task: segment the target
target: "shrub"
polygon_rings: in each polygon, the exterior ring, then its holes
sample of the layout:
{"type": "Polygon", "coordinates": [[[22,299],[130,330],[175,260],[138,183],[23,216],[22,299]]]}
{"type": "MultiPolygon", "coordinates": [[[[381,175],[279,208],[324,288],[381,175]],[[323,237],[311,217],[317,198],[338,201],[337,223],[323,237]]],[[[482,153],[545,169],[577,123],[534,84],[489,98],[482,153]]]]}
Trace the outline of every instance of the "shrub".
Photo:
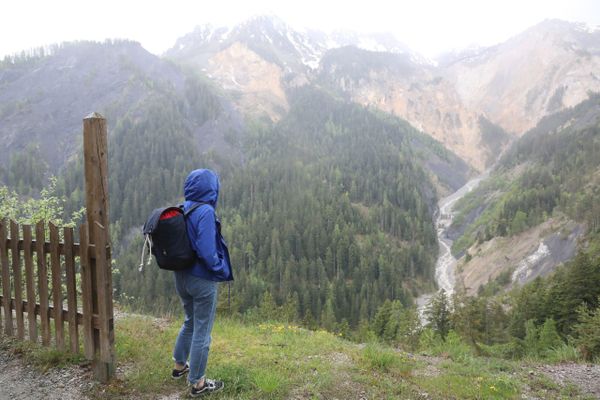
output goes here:
{"type": "Polygon", "coordinates": [[[489,345],[482,344],[481,347],[484,353],[490,356],[498,358],[507,359],[520,359],[524,354],[524,347],[522,343],[518,339],[514,339],[506,343],[501,343],[497,344],[489,345]]]}
{"type": "Polygon", "coordinates": [[[539,330],[539,347],[540,355],[545,357],[554,349],[561,347],[564,343],[557,331],[556,323],[551,317],[545,321],[543,325],[539,330]]]}
{"type": "Polygon", "coordinates": [[[596,357],[600,356],[600,307],[594,310],[590,310],[587,306],[580,306],[577,311],[579,323],[575,325],[573,330],[574,334],[573,343],[577,348],[585,360],[591,360],[596,357]]]}
{"type": "Polygon", "coordinates": [[[421,335],[420,346],[419,345],[421,351],[435,355],[446,355],[455,361],[462,362],[472,359],[473,355],[473,350],[456,332],[451,330],[447,335],[445,340],[444,340],[432,330],[430,328],[423,330],[421,335]]]}
{"type": "Polygon", "coordinates": [[[534,357],[538,356],[540,352],[539,341],[539,334],[538,329],[535,324],[533,320],[528,320],[525,324],[525,337],[523,341],[523,345],[524,349],[526,355],[534,357]]]}
{"type": "Polygon", "coordinates": [[[573,344],[561,343],[560,345],[551,349],[546,352],[546,359],[551,362],[557,363],[570,362],[575,362],[581,359],[581,355],[577,348],[573,344]]]}

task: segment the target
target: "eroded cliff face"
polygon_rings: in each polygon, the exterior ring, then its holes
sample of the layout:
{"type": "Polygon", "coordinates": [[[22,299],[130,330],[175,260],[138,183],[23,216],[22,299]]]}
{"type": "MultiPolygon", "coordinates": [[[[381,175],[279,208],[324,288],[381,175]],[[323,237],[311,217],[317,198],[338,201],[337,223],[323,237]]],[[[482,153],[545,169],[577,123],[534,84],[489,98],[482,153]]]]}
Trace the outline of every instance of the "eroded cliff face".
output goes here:
{"type": "Polygon", "coordinates": [[[479,115],[467,109],[455,92],[449,82],[429,73],[424,73],[414,79],[403,79],[386,72],[370,71],[368,79],[363,79],[352,84],[341,78],[340,84],[343,90],[347,92],[352,100],[367,106],[374,106],[382,110],[398,116],[406,120],[418,129],[431,135],[477,170],[484,170],[489,160],[488,151],[481,143],[482,139],[479,124],[479,115]]]}
{"type": "Polygon", "coordinates": [[[581,25],[553,20],[544,22],[497,46],[459,57],[442,68],[444,76],[452,82],[465,106],[485,115],[492,121],[511,133],[519,136],[534,126],[544,116],[575,105],[588,98],[588,92],[600,92],[600,31],[589,31],[581,25]]]}
{"type": "Polygon", "coordinates": [[[477,170],[482,171],[489,167],[515,138],[534,126],[542,117],[579,103],[588,97],[588,92],[600,92],[600,31],[590,31],[581,25],[560,21],[546,21],[497,46],[445,56],[437,67],[396,43],[379,42],[375,47],[359,48],[364,40],[358,37],[344,40],[322,33],[302,33],[294,30],[280,20],[261,17],[230,29],[200,28],[180,39],[167,55],[179,61],[190,64],[207,75],[227,92],[241,111],[251,116],[277,121],[288,111],[286,89],[307,84],[317,84],[358,103],[397,115],[438,140],[477,170]]]}
{"type": "Polygon", "coordinates": [[[499,285],[506,289],[521,286],[533,280],[539,276],[546,276],[559,265],[571,259],[577,251],[578,241],[585,232],[585,227],[563,216],[558,216],[550,219],[539,225],[512,237],[496,237],[481,244],[475,244],[468,250],[469,258],[464,256],[458,261],[457,276],[457,285],[469,295],[476,295],[480,286],[484,285],[491,281],[500,279],[499,285]],[[498,277],[505,273],[504,279],[498,277]]]}
{"type": "Polygon", "coordinates": [[[236,104],[246,113],[258,117],[266,115],[273,121],[277,121],[288,109],[288,104],[282,82],[283,70],[278,65],[268,62],[239,41],[210,57],[207,62],[205,71],[208,76],[213,79],[224,89],[234,96],[236,104]]]}
{"type": "Polygon", "coordinates": [[[328,52],[323,59],[318,80],[321,84],[339,92],[351,100],[367,106],[372,106],[403,118],[420,130],[431,135],[477,170],[482,171],[493,162],[509,142],[508,137],[501,132],[499,140],[491,140],[484,134],[489,124],[481,124],[485,116],[466,107],[456,91],[453,83],[441,75],[437,68],[416,63],[404,56],[365,51],[353,48],[344,48],[328,52]]]}

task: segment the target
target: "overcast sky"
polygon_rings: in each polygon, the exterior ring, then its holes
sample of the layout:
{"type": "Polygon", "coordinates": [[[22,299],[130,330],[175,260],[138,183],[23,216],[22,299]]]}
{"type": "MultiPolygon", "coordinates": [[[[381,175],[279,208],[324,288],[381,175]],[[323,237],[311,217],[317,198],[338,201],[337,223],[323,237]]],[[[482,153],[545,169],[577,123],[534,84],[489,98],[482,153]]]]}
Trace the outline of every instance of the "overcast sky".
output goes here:
{"type": "Polygon", "coordinates": [[[172,0],[168,1],[148,0],[99,0],[94,2],[86,0],[6,0],[0,7],[0,57],[34,47],[70,40],[102,40],[106,38],[125,38],[138,41],[149,51],[159,55],[173,45],[177,38],[191,31],[198,24],[230,25],[255,15],[266,14],[276,15],[295,27],[306,27],[324,30],[347,29],[363,32],[390,32],[418,52],[433,58],[441,52],[473,45],[491,45],[502,41],[549,17],[585,23],[591,26],[600,26],[600,0],[544,1],[530,0],[438,0],[388,1],[376,0],[353,1],[349,0],[298,0],[294,1],[270,0],[229,1],[225,0],[172,0]]]}

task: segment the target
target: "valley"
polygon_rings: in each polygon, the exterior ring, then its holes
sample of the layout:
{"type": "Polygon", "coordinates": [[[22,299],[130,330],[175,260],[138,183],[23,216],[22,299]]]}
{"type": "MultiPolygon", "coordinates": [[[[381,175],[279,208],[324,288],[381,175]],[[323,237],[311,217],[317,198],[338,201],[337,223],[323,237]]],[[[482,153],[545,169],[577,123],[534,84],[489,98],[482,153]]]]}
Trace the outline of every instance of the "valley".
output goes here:
{"type": "MultiPolygon", "coordinates": [[[[469,181],[457,191],[439,201],[438,208],[435,215],[435,224],[437,228],[437,234],[438,242],[440,246],[438,256],[435,265],[435,280],[439,291],[444,291],[449,297],[454,293],[456,284],[456,268],[457,260],[451,251],[453,241],[447,234],[456,213],[453,209],[454,204],[478,186],[480,182],[486,178],[489,172],[485,172],[469,181]]],[[[423,311],[428,306],[433,294],[423,294],[415,300],[418,309],[422,319],[424,322],[424,316],[423,311]]]]}
{"type": "Polygon", "coordinates": [[[451,224],[456,213],[453,209],[455,203],[478,186],[480,182],[488,176],[487,172],[469,181],[461,188],[450,196],[440,200],[438,212],[436,216],[436,221],[438,240],[441,245],[441,250],[436,263],[436,281],[439,288],[450,295],[454,292],[456,278],[455,277],[456,259],[451,253],[452,241],[447,235],[447,231],[451,224]]]}
{"type": "MultiPolygon", "coordinates": [[[[276,16],[258,16],[227,28],[203,25],[180,37],[166,53],[157,56],[130,40],[86,41],[63,43],[5,58],[0,66],[0,216],[28,222],[36,218],[69,221],[84,204],[81,120],[91,109],[108,117],[109,185],[115,304],[127,313],[146,313],[161,319],[161,335],[175,333],[180,300],[173,290],[173,276],[152,265],[139,274],[140,227],[153,208],[182,202],[182,181],[195,168],[215,169],[221,180],[218,211],[236,275],[230,296],[222,289],[216,309],[228,318],[217,328],[235,343],[246,333],[255,347],[230,346],[221,339],[217,370],[232,379],[241,374],[240,383],[227,395],[255,398],[252,389],[272,399],[358,394],[347,385],[351,376],[372,399],[407,394],[416,398],[560,398],[597,393],[556,382],[554,363],[598,362],[600,345],[600,149],[600,31],[566,21],[546,20],[497,45],[449,53],[430,61],[391,36],[295,29],[276,16]],[[293,364],[275,365],[286,351],[303,357],[299,365],[305,373],[325,376],[314,393],[306,381],[288,374],[293,364]],[[261,375],[251,356],[265,345],[273,352],[260,360],[269,372],[261,375]],[[314,339],[332,367],[328,372],[317,366],[321,355],[307,351],[314,339]],[[234,361],[240,356],[258,376],[244,375],[234,361]],[[340,393],[326,387],[327,378],[340,383],[340,393]]],[[[130,362],[148,363],[146,356],[126,349],[137,326],[149,333],[155,324],[135,315],[123,321],[122,357],[130,362]]],[[[136,386],[145,377],[158,389],[162,382],[127,365],[122,378],[148,396],[152,395],[136,386]]],[[[564,367],[584,382],[586,371],[564,367]]],[[[130,395],[130,386],[114,388],[130,395]]]]}
{"type": "MultiPolygon", "coordinates": [[[[596,32],[585,33],[579,25],[548,20],[496,47],[452,54],[433,63],[388,36],[363,36],[347,33],[328,34],[296,31],[277,17],[257,17],[231,28],[204,26],[179,39],[163,58],[152,55],[135,43],[126,41],[58,45],[43,55],[5,61],[0,71],[2,86],[0,135],[5,138],[6,150],[0,156],[6,167],[0,169],[2,182],[27,194],[41,190],[44,177],[59,174],[58,193],[67,195],[66,211],[74,211],[81,202],[81,171],[74,120],[63,126],[65,117],[56,117],[42,130],[33,128],[48,114],[60,115],[65,103],[41,101],[43,93],[65,99],[92,87],[90,101],[81,98],[76,102],[108,115],[114,152],[110,163],[117,172],[111,186],[123,274],[129,276],[128,251],[136,242],[135,229],[149,208],[178,196],[177,181],[198,162],[220,170],[231,195],[225,194],[224,219],[232,224],[231,233],[247,231],[237,219],[252,220],[268,210],[272,214],[279,206],[271,206],[274,186],[248,174],[275,174],[283,168],[289,174],[281,179],[277,190],[312,178],[328,184],[327,196],[346,196],[359,212],[360,219],[344,210],[343,200],[331,215],[337,223],[324,226],[325,232],[337,232],[334,243],[312,251],[322,234],[314,229],[302,233],[279,224],[262,239],[272,243],[268,252],[257,238],[233,237],[235,263],[272,271],[304,262],[308,283],[316,276],[335,277],[336,294],[319,284],[317,301],[307,299],[300,287],[280,289],[285,273],[262,280],[251,289],[243,282],[241,310],[259,304],[266,287],[276,294],[276,303],[295,302],[301,317],[309,311],[319,322],[328,298],[337,324],[352,310],[351,327],[373,316],[382,300],[363,302],[352,300],[352,292],[382,290],[376,285],[358,289],[356,268],[367,272],[373,281],[389,282],[389,275],[398,278],[379,298],[398,297],[408,304],[414,295],[421,306],[434,285],[453,294],[458,271],[461,287],[471,293],[528,258],[534,250],[511,254],[509,263],[485,254],[489,249],[502,248],[499,237],[469,250],[470,264],[465,266],[464,255],[482,229],[479,221],[486,203],[476,206],[465,223],[465,208],[453,208],[493,170],[498,170],[497,159],[518,143],[520,135],[546,114],[576,104],[583,81],[592,92],[597,85],[595,74],[583,75],[598,63],[596,32]],[[525,90],[523,79],[500,80],[508,69],[517,76],[552,75],[555,88],[565,87],[561,96],[536,89],[545,81],[531,81],[532,87],[525,90]],[[531,119],[518,121],[494,110],[505,106],[488,104],[497,90],[504,94],[499,98],[521,108],[513,115],[527,112],[531,119]],[[395,254],[396,259],[354,267],[350,260],[366,256],[367,249],[381,246],[377,254],[395,254]],[[384,150],[368,142],[376,136],[400,153],[403,161],[396,167],[384,150]],[[159,160],[160,180],[136,161],[148,153],[159,160]],[[508,68],[507,63],[533,46],[537,39],[545,43],[527,59],[508,68]],[[352,166],[366,170],[367,184],[359,184],[352,166]],[[23,125],[16,103],[26,106],[29,124],[23,125]],[[57,85],[57,93],[44,85],[52,78],[71,82],[57,85]],[[352,122],[364,127],[363,138],[354,137],[352,122]],[[241,192],[261,202],[244,206],[241,192]],[[152,146],[152,141],[172,142],[171,149],[152,146]],[[54,153],[49,140],[67,143],[54,153]],[[571,86],[565,74],[576,74],[578,86],[571,86]],[[376,231],[389,238],[376,246],[376,231]],[[77,76],[56,72],[77,67],[77,76]],[[40,82],[35,97],[28,82],[40,82]],[[287,232],[290,245],[282,245],[282,232],[287,232]],[[60,131],[60,137],[52,139],[51,131],[60,131]],[[529,92],[525,106],[520,94],[529,92]],[[351,283],[338,287],[341,279],[351,283]],[[357,140],[364,142],[358,153],[357,140]]],[[[127,278],[119,290],[142,304],[146,285],[128,288],[127,278]]],[[[545,274],[574,255],[574,240],[563,257],[554,255],[543,269],[545,274]]],[[[315,187],[309,196],[324,196],[323,189],[315,187]]],[[[576,224],[574,238],[581,237],[584,227],[576,224]]],[[[172,300],[164,299],[163,307],[170,307],[172,300]]],[[[169,285],[156,275],[160,286],[169,285]]],[[[520,282],[529,282],[537,273],[520,282]]]]}

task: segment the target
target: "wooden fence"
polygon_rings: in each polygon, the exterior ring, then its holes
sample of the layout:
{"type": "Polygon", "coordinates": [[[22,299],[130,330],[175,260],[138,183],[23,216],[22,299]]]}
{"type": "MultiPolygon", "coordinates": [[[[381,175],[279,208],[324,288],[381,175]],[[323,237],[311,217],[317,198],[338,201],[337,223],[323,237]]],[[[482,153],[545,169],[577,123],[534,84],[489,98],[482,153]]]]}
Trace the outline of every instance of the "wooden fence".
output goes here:
{"type": "Polygon", "coordinates": [[[87,359],[92,361],[96,378],[106,382],[114,373],[114,326],[113,319],[111,258],[109,242],[108,217],[106,122],[101,115],[94,113],[84,119],[84,149],[87,222],[78,228],[78,232],[68,227],[58,227],[50,223],[38,222],[35,226],[18,224],[11,220],[0,220],[0,284],[2,288],[0,299],[0,326],[5,334],[65,350],[77,353],[81,352],[80,337],[82,337],[83,353],[87,359]],[[76,232],[80,243],[75,242],[76,232]]]}
{"type": "Polygon", "coordinates": [[[89,257],[98,257],[95,245],[85,244],[87,226],[83,225],[79,230],[84,244],[74,242],[74,228],[63,228],[61,240],[59,228],[51,223],[46,226],[42,221],[34,226],[26,225],[20,226],[13,221],[3,220],[0,224],[0,259],[2,274],[2,294],[0,298],[3,314],[0,319],[5,334],[24,339],[26,335],[29,340],[37,343],[40,336],[42,345],[49,346],[54,338],[53,344],[60,350],[66,350],[66,333],[68,332],[69,351],[79,353],[79,325],[82,325],[84,353],[88,359],[93,359],[93,328],[101,329],[96,316],[90,312],[93,303],[91,290],[92,278],[89,269],[89,257]],[[53,333],[50,324],[50,318],[54,320],[53,333]],[[65,330],[65,321],[69,326],[65,330]],[[80,287],[76,284],[79,279],[80,287]]]}

